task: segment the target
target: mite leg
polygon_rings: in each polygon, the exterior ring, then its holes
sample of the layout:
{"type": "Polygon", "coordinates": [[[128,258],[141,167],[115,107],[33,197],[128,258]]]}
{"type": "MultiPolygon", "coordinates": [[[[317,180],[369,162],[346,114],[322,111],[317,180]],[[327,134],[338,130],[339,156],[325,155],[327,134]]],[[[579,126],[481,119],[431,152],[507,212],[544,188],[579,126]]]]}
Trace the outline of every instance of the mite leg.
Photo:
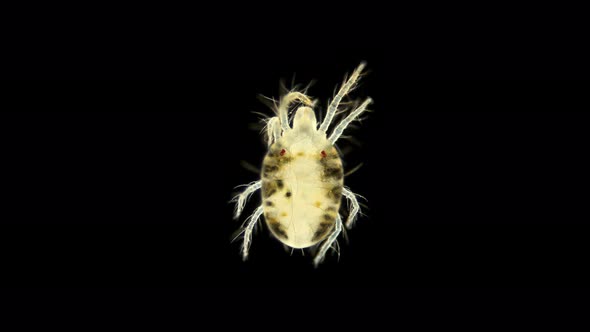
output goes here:
{"type": "Polygon", "coordinates": [[[278,117],[273,117],[271,118],[270,118],[267,124],[267,130],[268,146],[270,146],[280,138],[281,134],[281,132],[280,121],[278,117]]]}
{"type": "Polygon", "coordinates": [[[342,134],[346,127],[356,118],[363,112],[365,111],[367,106],[372,102],[372,98],[367,98],[359,107],[352,112],[343,120],[342,120],[334,130],[328,140],[329,140],[332,145],[335,143],[342,134]]]}
{"type": "Polygon", "coordinates": [[[261,183],[263,183],[259,180],[251,183],[247,185],[247,188],[241,193],[236,196],[232,199],[232,202],[236,202],[236,205],[234,217],[236,220],[240,215],[242,211],[249,196],[257,190],[261,188],[261,183]]]}
{"type": "Polygon", "coordinates": [[[263,207],[261,204],[254,212],[246,221],[247,225],[244,232],[244,236],[242,250],[242,256],[244,261],[248,258],[249,250],[252,240],[252,235],[253,229],[263,212],[263,207]]]}
{"type": "Polygon", "coordinates": [[[316,268],[324,259],[326,253],[332,246],[341,232],[342,230],[342,220],[339,214],[336,219],[336,223],[335,228],[328,238],[324,241],[314,259],[314,264],[316,268]]]}
{"type": "Polygon", "coordinates": [[[321,131],[326,132],[332,120],[343,97],[346,96],[353,86],[358,80],[360,75],[366,64],[365,62],[362,62],[353,73],[346,83],[342,86],[333,100],[330,104],[326,115],[319,129],[321,131]]]}
{"type": "Polygon", "coordinates": [[[278,108],[278,113],[282,130],[286,131],[290,128],[288,118],[288,108],[290,104],[297,100],[303,103],[307,106],[313,105],[312,101],[305,94],[298,92],[290,92],[282,98],[278,108]]]}
{"type": "Polygon", "coordinates": [[[360,207],[355,194],[347,188],[343,188],[343,195],[347,198],[350,208],[349,214],[346,222],[345,225],[347,229],[351,229],[357,217],[357,215],[360,211],[360,207]]]}

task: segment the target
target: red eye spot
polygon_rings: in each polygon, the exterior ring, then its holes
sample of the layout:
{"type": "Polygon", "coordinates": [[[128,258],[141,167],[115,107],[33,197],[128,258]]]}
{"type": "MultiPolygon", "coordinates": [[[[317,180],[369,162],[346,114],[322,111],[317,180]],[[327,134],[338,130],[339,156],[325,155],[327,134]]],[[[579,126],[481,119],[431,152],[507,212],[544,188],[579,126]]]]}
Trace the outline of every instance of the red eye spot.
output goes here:
{"type": "Polygon", "coordinates": [[[284,150],[283,148],[280,152],[280,156],[283,156],[286,152],[285,148],[284,150]]]}
{"type": "Polygon", "coordinates": [[[323,150],[322,149],[321,154],[322,158],[325,158],[327,155],[325,151],[323,150]]]}

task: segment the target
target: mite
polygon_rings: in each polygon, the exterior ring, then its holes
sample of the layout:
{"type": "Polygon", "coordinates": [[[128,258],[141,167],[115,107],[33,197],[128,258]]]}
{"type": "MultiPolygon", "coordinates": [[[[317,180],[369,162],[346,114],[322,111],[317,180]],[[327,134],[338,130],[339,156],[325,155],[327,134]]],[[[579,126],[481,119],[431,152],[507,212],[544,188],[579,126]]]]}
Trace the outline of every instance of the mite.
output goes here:
{"type": "Polygon", "coordinates": [[[365,66],[363,61],[340,89],[330,104],[325,117],[319,126],[313,109],[314,103],[310,97],[301,92],[292,91],[281,98],[276,109],[277,116],[270,118],[267,123],[267,132],[269,149],[262,163],[261,179],[247,185],[246,189],[233,199],[236,203],[235,218],[239,217],[249,196],[261,189],[262,203],[246,221],[241,233],[243,237],[242,254],[244,261],[248,257],[254,227],[262,216],[274,236],[282,243],[292,248],[318,248],[313,261],[316,267],[322,262],[328,250],[333,247],[343,229],[343,222],[339,212],[343,195],[347,199],[350,207],[345,226],[350,229],[360,211],[359,204],[354,193],[344,186],[344,173],[341,159],[334,145],[349,124],[363,113],[372,101],[369,97],[351,112],[328,134],[328,130],[342,100],[355,86],[365,66]],[[299,103],[300,107],[296,110],[291,126],[289,122],[288,108],[294,103],[299,103]]]}

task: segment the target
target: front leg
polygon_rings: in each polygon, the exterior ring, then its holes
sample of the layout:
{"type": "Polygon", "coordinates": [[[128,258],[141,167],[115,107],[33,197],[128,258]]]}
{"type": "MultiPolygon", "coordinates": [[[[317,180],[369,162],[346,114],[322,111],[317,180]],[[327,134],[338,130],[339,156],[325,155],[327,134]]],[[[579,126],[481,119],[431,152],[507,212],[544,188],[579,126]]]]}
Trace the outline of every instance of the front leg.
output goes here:
{"type": "Polygon", "coordinates": [[[345,119],[341,121],[333,131],[329,139],[330,143],[333,144],[338,140],[348,125],[354,120],[362,113],[365,111],[367,106],[372,103],[372,98],[367,98],[360,106],[348,115],[345,119]]]}
{"type": "Polygon", "coordinates": [[[268,120],[267,125],[267,143],[269,147],[273,144],[278,141],[278,140],[281,136],[281,128],[280,121],[278,117],[273,117],[268,120]]]}
{"type": "Polygon", "coordinates": [[[289,125],[288,112],[288,108],[290,104],[298,100],[304,104],[304,105],[309,106],[313,105],[313,103],[309,97],[302,93],[298,92],[290,92],[282,98],[278,107],[278,114],[281,128],[283,132],[289,131],[291,128],[289,125]]]}
{"type": "Polygon", "coordinates": [[[320,126],[319,130],[323,132],[327,132],[329,126],[333,118],[337,111],[339,104],[344,96],[346,96],[356,83],[358,80],[366,64],[365,62],[362,62],[357,68],[346,82],[340,89],[329,106],[325,118],[320,126]]]}

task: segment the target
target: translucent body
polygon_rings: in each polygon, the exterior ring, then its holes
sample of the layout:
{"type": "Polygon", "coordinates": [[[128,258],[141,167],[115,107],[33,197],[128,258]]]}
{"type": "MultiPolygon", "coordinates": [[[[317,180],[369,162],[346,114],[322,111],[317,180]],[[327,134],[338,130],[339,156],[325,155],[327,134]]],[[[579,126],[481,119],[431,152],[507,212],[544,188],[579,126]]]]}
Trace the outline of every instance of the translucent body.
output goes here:
{"type": "Polygon", "coordinates": [[[337,152],[322,132],[311,130],[296,121],[293,129],[287,133],[272,145],[263,162],[262,179],[262,193],[265,221],[275,236],[283,243],[294,248],[304,248],[312,246],[325,239],[334,228],[341,201],[343,185],[343,175],[342,164],[337,152]]]}

